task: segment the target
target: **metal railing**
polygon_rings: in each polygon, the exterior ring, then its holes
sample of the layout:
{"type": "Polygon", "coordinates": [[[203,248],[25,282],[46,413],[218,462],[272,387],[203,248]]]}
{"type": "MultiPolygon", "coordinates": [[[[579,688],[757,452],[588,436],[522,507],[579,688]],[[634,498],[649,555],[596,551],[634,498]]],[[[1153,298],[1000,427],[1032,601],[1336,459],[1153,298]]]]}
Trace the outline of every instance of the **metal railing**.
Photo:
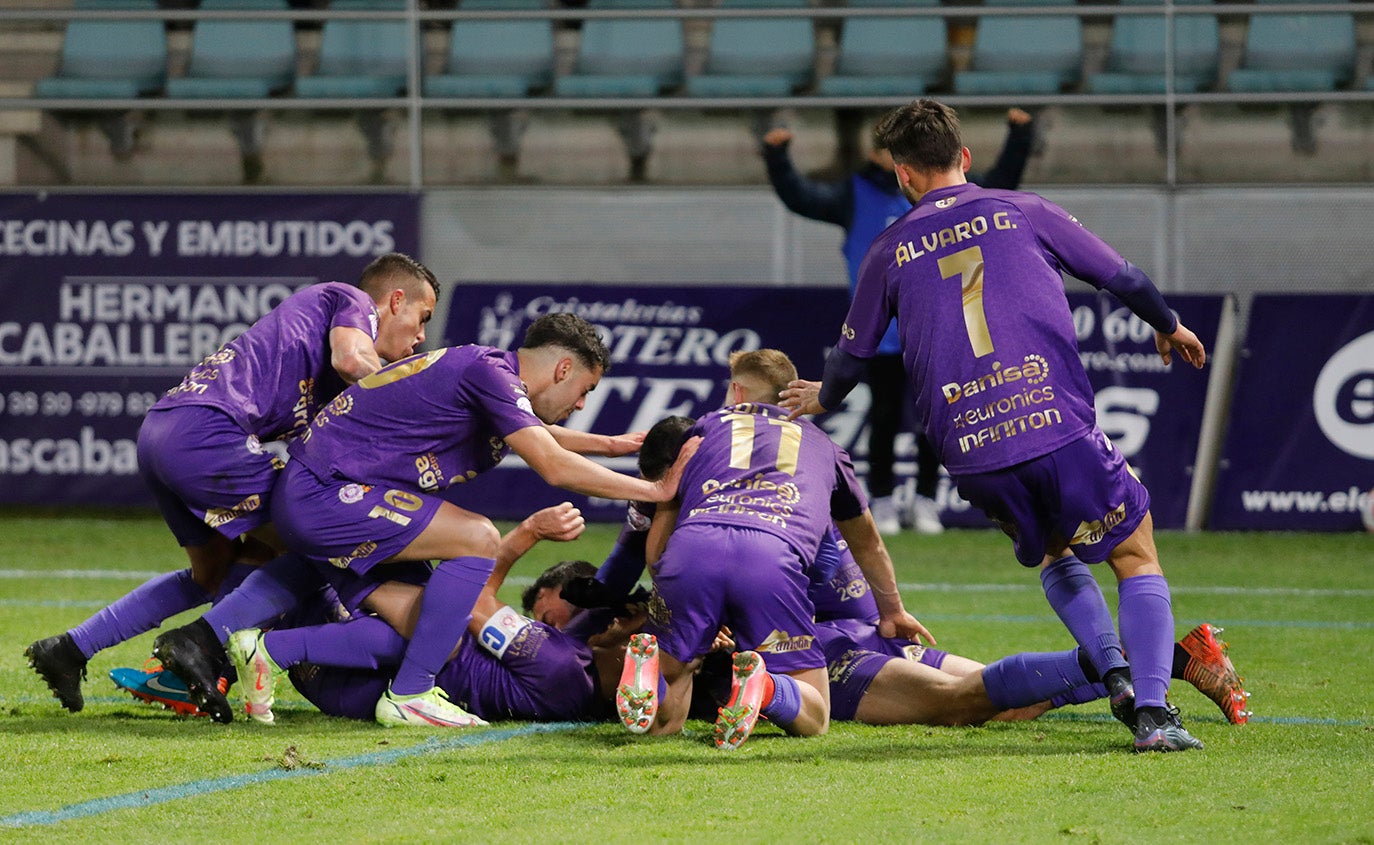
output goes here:
{"type": "Polygon", "coordinates": [[[1224,19],[1276,14],[1329,14],[1366,15],[1374,22],[1374,2],[1161,4],[1156,6],[1099,4],[1039,6],[1001,6],[605,9],[457,10],[420,9],[417,0],[407,0],[406,10],[188,10],[0,9],[0,21],[153,20],[175,23],[209,20],[281,20],[322,23],[337,19],[409,22],[408,93],[396,97],[310,98],[291,96],[236,99],[139,97],[101,99],[0,97],[0,110],[24,109],[57,112],[126,111],[130,110],[200,112],[280,110],[405,110],[409,126],[409,181],[412,188],[423,187],[420,122],[424,111],[457,111],[558,110],[562,111],[848,109],[881,109],[901,104],[905,97],[792,95],[780,97],[707,98],[674,94],[629,98],[532,96],[518,97],[435,97],[422,94],[423,59],[421,26],[472,20],[544,20],[569,22],[614,19],[718,20],[736,18],[809,18],[816,21],[841,21],[846,19],[932,17],[964,19],[1058,15],[1105,19],[1143,15],[1165,16],[1165,91],[1157,94],[1102,94],[1086,93],[975,95],[936,92],[931,95],[955,107],[1005,107],[1011,100],[1024,107],[1069,106],[1116,106],[1161,107],[1164,111],[1167,185],[1177,183],[1177,107],[1186,105],[1363,103],[1374,102],[1374,89],[1358,87],[1342,90],[1238,93],[1223,91],[1184,93],[1174,89],[1174,18],[1203,15],[1224,19]]]}

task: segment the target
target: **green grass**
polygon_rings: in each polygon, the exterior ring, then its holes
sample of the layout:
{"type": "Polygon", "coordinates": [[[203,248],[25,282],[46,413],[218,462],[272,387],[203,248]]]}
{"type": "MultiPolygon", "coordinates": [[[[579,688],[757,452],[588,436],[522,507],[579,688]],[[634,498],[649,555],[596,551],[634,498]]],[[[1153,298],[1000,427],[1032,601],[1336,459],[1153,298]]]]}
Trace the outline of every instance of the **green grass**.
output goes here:
{"type": "MultiPolygon", "coordinates": [[[[1245,728],[1229,727],[1212,704],[1180,681],[1171,695],[1206,751],[1175,755],[1132,755],[1126,733],[1097,703],[1030,722],[969,729],[835,725],[826,737],[794,740],[765,725],[735,754],[714,751],[706,723],[690,723],[686,737],[633,738],[615,725],[557,726],[544,734],[513,724],[436,737],[325,717],[287,695],[276,728],[185,719],[117,696],[105,673],[118,665],[142,665],[152,634],[98,655],[91,663],[86,709],[76,716],[60,710],[20,655],[27,642],[71,626],[139,582],[134,578],[13,577],[18,570],[165,571],[183,562],[161,522],[140,516],[62,517],[23,511],[0,517],[0,841],[418,841],[478,842],[498,835],[515,842],[658,841],[833,842],[1373,842],[1374,749],[1374,538],[1352,535],[1163,534],[1159,540],[1180,634],[1202,619],[1224,625],[1234,661],[1247,679],[1256,716],[1245,728]],[[16,825],[16,813],[66,813],[57,823],[16,825]]],[[[906,602],[950,651],[987,661],[1017,650],[1061,650],[1069,639],[1044,602],[1034,574],[1013,563],[1006,540],[994,532],[951,532],[939,538],[904,536],[891,543],[906,602]]],[[[614,538],[611,526],[593,526],[575,547],[540,547],[516,571],[526,576],[572,551],[595,560],[614,538]]],[[[1101,570],[1109,602],[1116,593],[1101,570]]]]}

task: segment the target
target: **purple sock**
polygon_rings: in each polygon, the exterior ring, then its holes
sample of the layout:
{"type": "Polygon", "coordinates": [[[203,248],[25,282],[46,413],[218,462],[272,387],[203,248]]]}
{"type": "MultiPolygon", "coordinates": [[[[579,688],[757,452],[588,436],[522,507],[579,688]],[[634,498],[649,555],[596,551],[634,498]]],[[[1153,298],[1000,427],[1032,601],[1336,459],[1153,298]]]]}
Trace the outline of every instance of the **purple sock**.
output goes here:
{"type": "Polygon", "coordinates": [[[304,661],[323,666],[370,669],[396,665],[402,660],[406,646],[405,639],[381,619],[374,617],[360,617],[349,622],[280,630],[269,631],[263,636],[267,652],[280,667],[286,668],[304,661]]]}
{"type": "Polygon", "coordinates": [[[1094,682],[1075,688],[1050,699],[1052,705],[1057,708],[1069,705],[1084,704],[1107,697],[1108,693],[1105,686],[1099,682],[1094,682]]]}
{"type": "Polygon", "coordinates": [[[774,693],[770,702],[762,707],[760,712],[775,724],[785,727],[793,723],[798,717],[802,704],[802,697],[798,681],[787,674],[769,673],[774,683],[774,693]]]}
{"type": "Polygon", "coordinates": [[[1118,585],[1119,599],[1118,611],[1123,641],[1130,656],[1131,676],[1135,691],[1137,709],[1144,706],[1164,706],[1174,657],[1173,620],[1169,587],[1163,575],[1141,575],[1125,579],[1118,585]]]}
{"type": "Polygon", "coordinates": [[[262,627],[296,606],[299,597],[319,588],[321,580],[308,560],[289,552],[258,568],[247,576],[237,589],[225,596],[202,617],[210,626],[222,645],[233,632],[245,628],[262,627]]]}
{"type": "Polygon", "coordinates": [[[1087,564],[1070,554],[1050,563],[1040,573],[1044,592],[1050,604],[1076,641],[1085,651],[1100,677],[1111,669],[1128,666],[1122,647],[1104,597],[1087,564]]]}
{"type": "Polygon", "coordinates": [[[945,660],[948,656],[948,652],[933,648],[928,647],[924,649],[918,662],[925,665],[938,669],[942,666],[945,660]]]}
{"type": "Polygon", "coordinates": [[[415,630],[390,690],[397,695],[410,695],[426,692],[435,686],[435,677],[460,639],[473,606],[495,565],[494,559],[471,556],[466,556],[443,561],[436,567],[425,588],[415,630]]]}
{"type": "Polygon", "coordinates": [[[1076,651],[1063,652],[1015,654],[1001,659],[983,668],[983,680],[990,701],[1001,711],[1026,706],[1049,700],[1088,683],[1079,664],[1076,651]]]}
{"type": "Polygon", "coordinates": [[[217,603],[240,586],[245,578],[256,570],[258,566],[237,562],[232,564],[211,600],[212,603],[217,603]]]}
{"type": "Polygon", "coordinates": [[[211,598],[192,578],[190,568],[154,577],[104,608],[68,632],[79,649],[88,659],[101,650],[125,641],[159,626],[165,620],[175,615],[208,602],[211,598]]]}

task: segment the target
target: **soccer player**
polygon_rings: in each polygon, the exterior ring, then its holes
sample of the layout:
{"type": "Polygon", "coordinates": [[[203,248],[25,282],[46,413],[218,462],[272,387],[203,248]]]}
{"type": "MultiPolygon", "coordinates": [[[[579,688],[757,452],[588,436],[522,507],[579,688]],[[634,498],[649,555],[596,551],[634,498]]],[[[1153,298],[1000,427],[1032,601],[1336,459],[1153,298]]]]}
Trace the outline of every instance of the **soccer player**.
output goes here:
{"type": "MultiPolygon", "coordinates": [[[[346,390],[316,416],[306,433],[290,445],[291,459],[273,491],[272,518],[288,547],[318,565],[330,565],[381,581],[391,580],[385,570],[394,562],[439,560],[428,580],[412,636],[394,680],[375,705],[379,723],[462,726],[474,723],[471,715],[449,703],[435,685],[435,675],[457,643],[465,620],[493,569],[500,535],[488,519],[443,500],[439,494],[450,485],[469,482],[512,450],[552,485],[593,496],[663,501],[675,495],[682,464],[689,460],[696,444],[687,446],[678,465],[657,483],[621,475],[581,456],[578,452],[617,455],[636,451],[640,436],[610,437],[574,432],[553,425],[580,408],[609,365],[609,353],[591,325],[575,315],[561,313],[542,316],[531,325],[522,346],[514,352],[479,346],[444,348],[390,365],[346,390]]],[[[159,636],[153,650],[165,666],[187,682],[196,704],[220,721],[233,720],[227,701],[215,685],[224,642],[233,631],[257,626],[293,606],[300,588],[291,567],[268,566],[252,574],[234,594],[194,623],[159,636]]]]}
{"type": "MultiPolygon", "coordinates": [[[[635,641],[656,646],[653,652],[632,649],[626,664],[626,685],[617,701],[624,723],[633,730],[676,734],[687,717],[696,664],[711,648],[722,624],[728,625],[742,650],[735,656],[732,700],[716,720],[716,747],[732,750],[746,740],[761,713],[793,735],[818,735],[828,728],[829,704],[824,655],[818,647],[805,571],[833,517],[874,590],[883,634],[932,639],[928,631],[903,608],[890,563],[846,454],[811,422],[791,422],[776,404],[736,403],[701,417],[689,433],[703,437],[700,448],[683,475],[680,501],[658,507],[647,546],[654,584],[647,635],[635,641]],[[655,688],[636,681],[652,674],[655,664],[661,671],[667,690],[659,701],[655,688]]],[[[792,363],[778,350],[756,350],[731,356],[732,379],[785,384],[796,375],[792,363]]]]}
{"type": "MultiPolygon", "coordinates": [[[[841,248],[848,272],[851,296],[857,283],[860,263],[873,238],[911,207],[893,176],[894,165],[887,151],[873,148],[861,168],[839,181],[813,181],[799,173],[788,154],[793,132],[780,126],[764,134],[762,151],[770,183],[785,207],[801,216],[840,226],[845,235],[841,248]]],[[[939,463],[924,432],[917,432],[916,494],[910,509],[900,516],[892,494],[894,486],[894,445],[907,409],[908,397],[895,327],[889,326],[876,355],[869,361],[866,377],[871,389],[868,450],[870,507],[881,534],[896,534],[907,521],[923,534],[939,534],[943,529],[935,499],[939,478],[939,463]]],[[[969,180],[987,188],[1017,189],[1035,137],[1032,115],[1021,109],[1008,110],[1008,134],[994,167],[982,175],[969,175],[969,180]]]]}
{"type": "MultiPolygon", "coordinates": [[[[1058,653],[1013,655],[990,666],[906,639],[880,636],[877,629],[877,610],[867,583],[844,542],[832,526],[808,570],[818,636],[827,661],[833,719],[878,724],[976,724],[991,718],[1030,718],[1054,706],[1091,702],[1108,694],[1081,649],[1058,653]]],[[[1216,703],[1231,722],[1242,725],[1250,715],[1244,709],[1247,695],[1212,626],[1203,622],[1174,646],[1173,677],[1186,679],[1216,703]]],[[[674,452],[665,446],[679,442],[693,423],[685,417],[670,417],[653,426],[638,456],[643,477],[656,478],[666,470],[674,452]]],[[[786,383],[769,383],[763,373],[731,371],[730,402],[775,402],[786,383]]]]}
{"type": "Polygon", "coordinates": [[[233,566],[240,561],[259,563],[274,556],[260,541],[240,538],[266,524],[270,493],[285,455],[285,440],[301,434],[320,407],[348,385],[380,368],[383,360],[400,360],[425,340],[425,327],[435,308],[440,285],[430,270],[404,254],[392,253],[377,258],[363,270],[358,287],[336,282],[313,285],[293,294],[238,337],[200,363],[150,409],[141,426],[138,441],[139,468],[172,532],[189,557],[190,568],[155,577],[69,631],[31,643],[24,652],[64,708],[77,713],[84,705],[80,685],[89,659],[97,652],[158,626],[163,620],[224,594],[243,578],[249,568],[233,566]]]}
{"type": "MultiPolygon", "coordinates": [[[[541,539],[573,540],[581,533],[585,524],[579,510],[565,503],[534,513],[501,539],[494,570],[473,607],[470,621],[453,654],[436,675],[436,684],[448,698],[483,720],[523,719],[541,721],[600,718],[609,713],[608,700],[618,675],[628,633],[606,647],[592,648],[583,636],[528,618],[495,597],[516,560],[541,539]]],[[[294,686],[324,713],[360,719],[375,719],[375,708],[402,659],[415,614],[422,602],[422,585],[387,581],[348,595],[351,613],[358,613],[363,601],[380,616],[356,616],[347,622],[300,627],[237,631],[229,640],[229,652],[237,668],[249,717],[270,725],[276,680],[287,671],[294,686]]],[[[591,564],[577,560],[583,574],[595,572],[591,564]]],[[[318,604],[300,610],[320,616],[318,604]]],[[[554,568],[573,571],[566,563],[554,568]]]]}
{"type": "Polygon", "coordinates": [[[1174,630],[1170,596],[1154,544],[1147,492],[1096,424],[1092,392],[1078,357],[1074,329],[1063,290],[1062,270],[1111,292],[1156,330],[1156,345],[1166,365],[1175,353],[1197,368],[1205,363],[1204,345],[1173,314],[1150,279],[1060,208],[1033,194],[982,189],[965,181],[970,161],[953,109],[925,98],[888,113],[875,130],[875,143],[892,153],[899,185],[915,207],[875,240],[862,265],[856,295],[820,384],[799,381],[783,396],[794,417],[835,407],[858,381],[890,321],[896,317],[906,370],[916,396],[918,416],[963,497],[986,512],[1012,537],[1019,562],[1041,567],[1046,595],[1112,693],[1114,712],[1135,729],[1135,748],[1141,751],[1201,748],[1166,702],[1174,630]],[[1104,599],[1086,564],[1105,560],[1118,578],[1121,637],[1117,635],[1104,599]]]}

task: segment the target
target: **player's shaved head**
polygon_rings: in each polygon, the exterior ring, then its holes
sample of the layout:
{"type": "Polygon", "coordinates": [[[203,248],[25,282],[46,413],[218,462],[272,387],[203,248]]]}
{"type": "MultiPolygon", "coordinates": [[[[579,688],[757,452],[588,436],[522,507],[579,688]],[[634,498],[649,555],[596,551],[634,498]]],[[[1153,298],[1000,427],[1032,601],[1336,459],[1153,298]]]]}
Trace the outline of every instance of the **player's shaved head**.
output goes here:
{"type": "Polygon", "coordinates": [[[394,289],[400,289],[411,299],[419,297],[426,285],[432,290],[437,302],[440,291],[440,284],[433,272],[423,264],[403,253],[393,252],[381,256],[372,261],[362,272],[358,285],[376,301],[394,289]]]}
{"type": "Polygon", "coordinates": [[[797,370],[787,354],[775,349],[761,349],[749,351],[739,351],[732,353],[729,359],[731,379],[744,388],[750,401],[775,404],[779,401],[781,391],[787,387],[788,383],[798,378],[797,370]]]}

